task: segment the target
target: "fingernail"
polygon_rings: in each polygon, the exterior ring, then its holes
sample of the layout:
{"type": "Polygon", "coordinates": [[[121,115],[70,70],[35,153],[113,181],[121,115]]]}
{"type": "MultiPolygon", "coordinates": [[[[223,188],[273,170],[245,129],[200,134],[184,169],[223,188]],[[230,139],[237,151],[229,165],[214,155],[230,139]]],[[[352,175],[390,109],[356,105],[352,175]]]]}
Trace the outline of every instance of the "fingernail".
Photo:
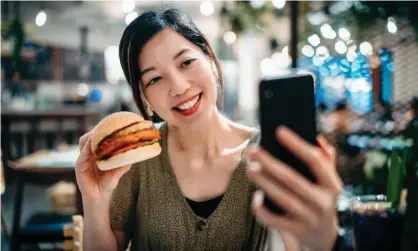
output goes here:
{"type": "Polygon", "coordinates": [[[277,134],[280,136],[285,136],[282,134],[286,134],[288,132],[288,128],[284,126],[279,126],[277,129],[277,134]]]}
{"type": "Polygon", "coordinates": [[[262,205],[264,198],[264,194],[262,190],[258,190],[254,193],[253,200],[254,206],[256,206],[257,207],[262,205]]]}
{"type": "Polygon", "coordinates": [[[250,171],[255,172],[259,172],[261,170],[261,166],[259,162],[255,161],[251,162],[253,163],[250,163],[249,167],[250,171]]]}

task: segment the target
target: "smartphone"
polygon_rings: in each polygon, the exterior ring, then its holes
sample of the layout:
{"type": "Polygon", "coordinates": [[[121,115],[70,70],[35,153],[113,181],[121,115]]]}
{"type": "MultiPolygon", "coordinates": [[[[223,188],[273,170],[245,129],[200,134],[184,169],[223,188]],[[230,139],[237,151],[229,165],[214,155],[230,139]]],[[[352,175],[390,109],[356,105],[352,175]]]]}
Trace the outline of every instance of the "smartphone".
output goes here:
{"type": "MultiPolygon", "coordinates": [[[[315,183],[316,179],[307,165],[294,155],[278,142],[275,132],[278,126],[285,126],[292,130],[299,135],[305,140],[313,145],[317,145],[316,136],[317,138],[316,118],[314,80],[313,76],[308,73],[295,73],[284,76],[262,79],[259,86],[259,118],[261,133],[260,145],[272,155],[284,162],[304,176],[310,181],[315,183]]],[[[264,204],[271,212],[279,214],[284,214],[283,209],[276,205],[266,195],[264,204]]]]}

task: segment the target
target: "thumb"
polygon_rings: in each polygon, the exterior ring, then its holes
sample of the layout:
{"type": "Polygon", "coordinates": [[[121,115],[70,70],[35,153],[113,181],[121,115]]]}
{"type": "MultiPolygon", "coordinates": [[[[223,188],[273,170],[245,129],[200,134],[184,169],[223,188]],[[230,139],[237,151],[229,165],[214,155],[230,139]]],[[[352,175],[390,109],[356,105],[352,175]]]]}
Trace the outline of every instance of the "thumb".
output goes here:
{"type": "Polygon", "coordinates": [[[89,137],[83,147],[77,160],[76,169],[78,171],[81,173],[86,171],[91,167],[88,163],[94,161],[94,156],[92,152],[91,151],[91,137],[89,137]]]}

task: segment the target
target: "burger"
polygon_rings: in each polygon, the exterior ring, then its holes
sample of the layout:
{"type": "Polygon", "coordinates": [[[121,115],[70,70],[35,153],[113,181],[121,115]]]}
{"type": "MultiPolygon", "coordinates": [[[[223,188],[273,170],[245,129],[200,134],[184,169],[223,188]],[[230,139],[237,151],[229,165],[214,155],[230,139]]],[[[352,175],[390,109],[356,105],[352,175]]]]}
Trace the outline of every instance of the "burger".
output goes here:
{"type": "Polygon", "coordinates": [[[95,156],[97,165],[100,170],[108,170],[139,162],[155,157],[161,153],[161,148],[159,142],[160,138],[160,134],[159,130],[155,129],[152,121],[146,120],[138,114],[127,112],[118,112],[109,115],[100,121],[95,128],[91,140],[91,149],[95,156]]]}

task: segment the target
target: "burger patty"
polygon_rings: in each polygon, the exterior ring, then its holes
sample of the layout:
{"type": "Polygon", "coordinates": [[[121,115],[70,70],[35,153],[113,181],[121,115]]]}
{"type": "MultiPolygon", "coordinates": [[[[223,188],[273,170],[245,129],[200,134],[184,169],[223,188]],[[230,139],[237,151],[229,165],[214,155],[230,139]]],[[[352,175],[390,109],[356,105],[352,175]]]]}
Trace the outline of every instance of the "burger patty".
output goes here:
{"type": "Polygon", "coordinates": [[[102,159],[110,157],[112,155],[122,153],[131,149],[137,148],[142,144],[156,139],[160,140],[160,131],[153,129],[146,129],[123,135],[112,136],[106,139],[100,143],[95,153],[98,159],[102,159]]]}

